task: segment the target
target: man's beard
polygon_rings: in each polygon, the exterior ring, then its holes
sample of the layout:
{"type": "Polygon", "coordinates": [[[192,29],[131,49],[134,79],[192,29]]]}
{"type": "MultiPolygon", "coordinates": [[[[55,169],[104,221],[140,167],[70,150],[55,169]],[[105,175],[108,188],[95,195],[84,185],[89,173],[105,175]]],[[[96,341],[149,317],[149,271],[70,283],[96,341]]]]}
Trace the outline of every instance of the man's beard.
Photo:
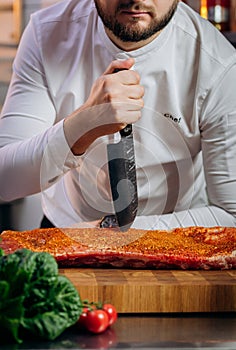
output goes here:
{"type": "MultiPolygon", "coordinates": [[[[179,0],[175,0],[168,12],[161,18],[157,19],[155,18],[147,28],[143,29],[139,27],[138,20],[136,26],[134,19],[134,24],[132,28],[129,26],[118,22],[115,18],[115,16],[112,16],[104,12],[103,8],[99,5],[97,0],[94,0],[97,10],[98,14],[100,17],[105,27],[111,31],[117,38],[124,42],[137,42],[148,39],[161,30],[169,23],[173,16],[177,8],[179,0]]],[[[121,10],[128,10],[133,7],[137,8],[137,3],[135,4],[132,0],[127,4],[121,4],[116,10],[116,14],[121,10]]],[[[142,10],[144,7],[140,6],[139,10],[142,10]]]]}

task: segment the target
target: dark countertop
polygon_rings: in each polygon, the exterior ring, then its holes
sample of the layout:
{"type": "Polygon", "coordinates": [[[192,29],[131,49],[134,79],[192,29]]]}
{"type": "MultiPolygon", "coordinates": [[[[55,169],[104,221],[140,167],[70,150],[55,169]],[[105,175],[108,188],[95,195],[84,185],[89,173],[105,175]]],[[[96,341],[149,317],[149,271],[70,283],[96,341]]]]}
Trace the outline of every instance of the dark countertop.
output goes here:
{"type": "Polygon", "coordinates": [[[199,314],[192,314],[131,314],[119,315],[117,322],[110,329],[99,335],[86,334],[74,327],[66,331],[53,342],[36,342],[32,341],[17,345],[5,345],[0,346],[1,350],[58,349],[137,349],[216,349],[228,350],[226,349],[236,349],[236,314],[232,313],[208,314],[209,313],[199,314]]]}

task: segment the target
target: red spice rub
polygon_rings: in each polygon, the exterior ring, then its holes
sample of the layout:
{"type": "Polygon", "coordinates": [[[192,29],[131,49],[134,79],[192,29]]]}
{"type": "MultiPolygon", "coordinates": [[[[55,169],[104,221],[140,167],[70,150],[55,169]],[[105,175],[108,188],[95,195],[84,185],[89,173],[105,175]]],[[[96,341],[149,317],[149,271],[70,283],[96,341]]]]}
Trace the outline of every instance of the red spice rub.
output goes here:
{"type": "Polygon", "coordinates": [[[61,266],[104,266],[123,267],[146,268],[180,268],[185,269],[190,268],[199,269],[225,269],[236,268],[236,228],[220,227],[204,228],[206,227],[189,227],[187,228],[179,228],[169,231],[158,230],[152,231],[139,230],[131,229],[127,232],[122,232],[112,229],[79,228],[63,229],[56,228],[46,229],[37,229],[29,231],[4,231],[1,236],[0,246],[8,254],[20,248],[25,248],[35,251],[46,251],[53,255],[61,266]]]}

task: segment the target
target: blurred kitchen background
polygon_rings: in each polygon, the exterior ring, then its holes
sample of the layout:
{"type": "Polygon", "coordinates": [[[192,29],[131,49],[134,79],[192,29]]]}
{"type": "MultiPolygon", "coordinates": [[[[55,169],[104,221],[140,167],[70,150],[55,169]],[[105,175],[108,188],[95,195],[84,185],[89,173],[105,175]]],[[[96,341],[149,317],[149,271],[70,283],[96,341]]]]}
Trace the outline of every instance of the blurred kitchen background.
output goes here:
{"type": "MultiPolygon", "coordinates": [[[[31,13],[32,13],[39,9],[50,5],[59,1],[60,0],[0,0],[0,110],[1,110],[7,91],[11,75],[12,64],[17,48],[21,35],[30,18],[31,13]]],[[[39,226],[42,216],[42,212],[40,202],[40,195],[34,195],[23,199],[17,200],[12,203],[4,203],[0,201],[0,232],[5,229],[23,230],[35,228],[35,227],[39,226]]]]}
{"type": "MultiPolygon", "coordinates": [[[[29,20],[31,13],[60,1],[61,0],[0,0],[0,111],[3,104],[7,91],[11,75],[12,64],[17,48],[22,33],[29,20]]],[[[4,203],[0,201],[0,232],[5,229],[23,230],[32,229],[39,226],[42,216],[42,212],[40,202],[40,195],[34,195],[23,199],[17,200],[12,203],[4,203]]],[[[234,47],[236,42],[236,0],[187,0],[183,2],[187,2],[194,10],[200,13],[203,17],[207,18],[208,14],[208,3],[214,4],[215,24],[220,30],[224,31],[224,35],[231,41],[234,47]]]]}

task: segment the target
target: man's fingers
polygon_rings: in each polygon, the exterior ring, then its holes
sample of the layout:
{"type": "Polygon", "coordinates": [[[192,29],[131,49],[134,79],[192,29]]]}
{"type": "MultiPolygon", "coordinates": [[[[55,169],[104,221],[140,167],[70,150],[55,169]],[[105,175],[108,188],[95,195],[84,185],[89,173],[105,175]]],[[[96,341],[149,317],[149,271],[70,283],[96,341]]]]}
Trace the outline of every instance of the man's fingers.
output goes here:
{"type": "Polygon", "coordinates": [[[133,58],[129,58],[125,60],[118,60],[112,61],[110,65],[108,67],[103,74],[105,75],[109,74],[113,74],[116,70],[128,70],[134,65],[135,61],[133,58]]]}
{"type": "MultiPolygon", "coordinates": [[[[117,74],[119,78],[121,83],[124,85],[138,85],[140,82],[140,77],[138,73],[138,72],[131,70],[125,70],[114,73],[117,74]]],[[[112,75],[111,78],[112,80],[112,75]]]]}
{"type": "Polygon", "coordinates": [[[121,102],[113,103],[112,106],[118,110],[116,111],[121,111],[123,112],[123,116],[125,112],[129,113],[131,111],[140,111],[143,107],[144,104],[142,99],[130,99],[130,100],[124,103],[125,102],[121,102]]]}
{"type": "Polygon", "coordinates": [[[132,90],[128,85],[126,90],[127,92],[127,97],[131,99],[138,100],[143,98],[144,94],[145,90],[144,92],[144,87],[141,85],[135,85],[137,86],[132,86],[132,90]]]}

